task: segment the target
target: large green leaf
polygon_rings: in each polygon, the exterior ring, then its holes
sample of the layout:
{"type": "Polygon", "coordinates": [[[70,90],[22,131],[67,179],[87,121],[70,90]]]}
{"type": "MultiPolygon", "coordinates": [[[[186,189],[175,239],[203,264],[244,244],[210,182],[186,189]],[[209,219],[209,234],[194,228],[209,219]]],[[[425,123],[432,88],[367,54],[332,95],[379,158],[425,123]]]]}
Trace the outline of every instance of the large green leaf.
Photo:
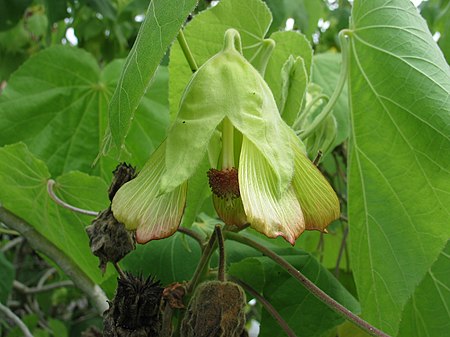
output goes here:
{"type": "MultiPolygon", "coordinates": [[[[221,0],[219,4],[197,15],[185,28],[184,34],[192,54],[196,62],[199,67],[222,49],[225,31],[230,28],[238,30],[242,39],[243,55],[250,61],[255,58],[260,51],[263,45],[263,41],[269,27],[272,18],[270,12],[265,4],[259,0],[250,0],[246,1],[234,0],[221,0]]],[[[192,72],[178,43],[174,43],[171,49],[169,69],[170,76],[169,83],[169,98],[171,119],[175,118],[182,94],[192,75],[192,72]]]]}
{"type": "MultiPolygon", "coordinates": [[[[97,266],[98,260],[90,251],[88,240],[84,227],[91,222],[92,217],[72,212],[56,204],[47,193],[47,180],[51,177],[44,163],[32,155],[23,143],[0,147],[0,202],[4,207],[25,220],[69,257],[97,284],[101,284],[107,277],[112,275],[112,268],[103,278],[97,266]]],[[[98,211],[106,208],[108,204],[107,195],[107,186],[99,177],[91,177],[79,172],[72,172],[57,178],[55,186],[55,191],[58,196],[69,203],[78,207],[98,211]]]]}
{"type": "Polygon", "coordinates": [[[191,238],[176,232],[173,236],[163,240],[155,240],[151,241],[145,245],[138,245],[136,251],[130,253],[121,263],[126,270],[137,274],[142,273],[145,275],[151,275],[155,277],[165,285],[175,282],[182,282],[191,279],[200,258],[200,246],[191,238]]]}
{"type": "Polygon", "coordinates": [[[349,185],[349,211],[351,246],[351,260],[364,317],[393,336],[397,333],[403,307],[443,248],[450,235],[450,187],[449,182],[450,154],[450,70],[444,58],[415,7],[409,1],[361,0],[353,2],[349,89],[350,93],[352,138],[350,142],[349,185]]]}
{"type": "MultiPolygon", "coordinates": [[[[340,73],[341,62],[341,55],[337,53],[329,53],[316,54],[313,58],[312,82],[320,85],[323,90],[323,93],[330,97],[334,91],[338,81],[340,73]]],[[[347,87],[344,87],[333,109],[333,114],[336,119],[337,125],[337,136],[333,143],[332,148],[346,140],[349,134],[349,118],[348,95],[347,87]]]]}
{"type": "Polygon", "coordinates": [[[111,101],[109,113],[110,117],[110,130],[115,144],[120,150],[125,141],[125,138],[129,131],[134,113],[138,106],[158,66],[168,47],[175,37],[177,33],[189,14],[194,8],[197,1],[193,0],[182,1],[152,0],[149,5],[146,17],[141,27],[135,42],[126,60],[117,86],[111,101]]]}
{"type": "Polygon", "coordinates": [[[398,337],[420,337],[445,336],[450,330],[450,241],[449,241],[437,260],[432,266],[412,296],[407,303],[403,312],[398,337]]]}
{"type": "MultiPolygon", "coordinates": [[[[90,173],[100,173],[107,178],[117,162],[109,158],[102,158],[96,167],[91,167],[98,154],[107,123],[107,106],[124,61],[116,61],[100,70],[93,56],[80,49],[62,46],[58,46],[47,49],[28,60],[19,70],[12,75],[7,87],[0,97],[0,145],[9,144],[22,141],[28,145],[31,151],[46,162],[52,174],[56,175],[73,170],[79,170],[90,173]]],[[[161,88],[154,93],[151,89],[139,108],[141,110],[127,140],[127,145],[132,154],[123,157],[137,164],[143,164],[148,156],[164,137],[168,119],[167,108],[163,101],[167,101],[167,72],[163,70],[157,78],[153,86],[161,88]]]]}
{"type": "MultiPolygon", "coordinates": [[[[262,294],[277,310],[299,337],[309,337],[320,336],[326,331],[342,323],[344,319],[318,300],[284,270],[267,257],[251,257],[230,265],[230,272],[233,276],[242,280],[256,289],[262,290],[262,294]],[[254,272],[248,269],[253,268],[254,272]]],[[[286,249],[274,248],[277,253],[282,256],[329,295],[351,310],[356,312],[360,311],[358,303],[350,294],[317,260],[307,253],[291,248],[286,249]]],[[[260,336],[285,336],[278,323],[264,310],[262,315],[260,336]]]]}

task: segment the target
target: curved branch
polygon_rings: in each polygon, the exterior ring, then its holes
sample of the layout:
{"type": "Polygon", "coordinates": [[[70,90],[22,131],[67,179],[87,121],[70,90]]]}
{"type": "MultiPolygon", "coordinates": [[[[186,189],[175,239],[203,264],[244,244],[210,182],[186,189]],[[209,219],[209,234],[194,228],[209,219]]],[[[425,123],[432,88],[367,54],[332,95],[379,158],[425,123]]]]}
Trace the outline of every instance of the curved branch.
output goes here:
{"type": "Polygon", "coordinates": [[[19,317],[12,312],[9,308],[0,303],[0,312],[1,312],[15,323],[23,333],[25,337],[33,337],[33,336],[28,328],[19,317]]]}
{"type": "Polygon", "coordinates": [[[185,227],[182,227],[180,226],[177,231],[183,234],[187,235],[192,238],[199,243],[203,250],[203,248],[206,242],[205,241],[200,234],[195,231],[185,227]]]}
{"type": "Polygon", "coordinates": [[[75,285],[89,297],[99,313],[101,314],[108,309],[107,298],[103,290],[90,279],[79,266],[74,263],[71,258],[64,253],[44,236],[37,231],[27,222],[0,205],[0,220],[6,225],[22,234],[34,250],[39,251],[51,259],[71,278],[75,285]]]}

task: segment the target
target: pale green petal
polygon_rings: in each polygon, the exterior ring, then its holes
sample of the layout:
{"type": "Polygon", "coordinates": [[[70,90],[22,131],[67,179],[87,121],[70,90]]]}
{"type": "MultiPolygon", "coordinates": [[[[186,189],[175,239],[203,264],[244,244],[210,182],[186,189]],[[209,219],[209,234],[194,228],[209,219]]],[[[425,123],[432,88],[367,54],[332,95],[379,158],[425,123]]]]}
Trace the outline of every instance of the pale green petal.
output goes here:
{"type": "Polygon", "coordinates": [[[265,158],[255,145],[244,136],[243,138],[239,169],[239,183],[241,196],[248,222],[253,228],[269,237],[274,237],[283,236],[290,244],[295,244],[295,240],[305,229],[304,219],[300,205],[295,195],[293,188],[289,187],[280,197],[277,197],[276,188],[276,177],[271,167],[265,158]]]}
{"type": "Polygon", "coordinates": [[[293,133],[291,143],[295,154],[294,163],[294,177],[292,183],[295,193],[300,203],[304,216],[306,229],[324,231],[325,227],[340,216],[340,205],[336,194],[331,186],[319,170],[307,157],[303,150],[297,137],[293,133]]]}
{"type": "Polygon", "coordinates": [[[114,198],[112,204],[112,211],[117,220],[125,224],[127,230],[136,230],[136,239],[138,243],[145,243],[151,240],[164,238],[173,234],[179,226],[185,205],[186,198],[187,182],[182,184],[169,193],[159,195],[159,185],[161,177],[165,169],[165,143],[163,143],[152,155],[142,170],[137,177],[124,185],[119,189],[114,198]]]}
{"type": "Polygon", "coordinates": [[[166,164],[167,170],[164,174],[161,185],[161,192],[170,191],[188,179],[194,173],[205,153],[216,128],[226,116],[238,130],[249,138],[266,158],[274,173],[275,187],[278,194],[287,189],[293,175],[293,155],[289,140],[289,136],[286,132],[271,91],[259,73],[235,48],[239,41],[237,31],[229,30],[225,36],[225,46],[223,50],[204,63],[193,76],[183,95],[176,120],[168,135],[167,144],[166,164]]]}

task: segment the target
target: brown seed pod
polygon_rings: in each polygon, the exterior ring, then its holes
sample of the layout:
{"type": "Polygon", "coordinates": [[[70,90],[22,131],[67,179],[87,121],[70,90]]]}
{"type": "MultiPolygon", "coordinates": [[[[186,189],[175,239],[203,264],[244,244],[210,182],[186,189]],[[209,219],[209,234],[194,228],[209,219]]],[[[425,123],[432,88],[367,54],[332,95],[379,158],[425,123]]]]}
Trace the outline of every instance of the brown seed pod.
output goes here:
{"type": "Polygon", "coordinates": [[[125,229],[124,225],[116,220],[113,215],[110,208],[108,208],[100,213],[90,226],[86,227],[86,231],[89,237],[90,241],[89,243],[93,254],[98,257],[100,262],[99,267],[105,273],[107,262],[111,262],[115,263],[122,259],[126,254],[135,249],[135,240],[133,234],[125,229]]]}
{"type": "Polygon", "coordinates": [[[236,284],[231,282],[209,281],[198,286],[190,302],[181,327],[181,337],[238,337],[245,336],[245,314],[244,310],[246,303],[246,299],[245,294],[241,287],[236,284]]]}
{"type": "Polygon", "coordinates": [[[146,279],[140,276],[137,277],[127,272],[127,277],[118,279],[118,287],[113,301],[109,303],[110,307],[104,314],[104,337],[155,337],[159,336],[161,326],[160,313],[160,306],[163,290],[159,281],[156,281],[150,277],[146,279]]]}

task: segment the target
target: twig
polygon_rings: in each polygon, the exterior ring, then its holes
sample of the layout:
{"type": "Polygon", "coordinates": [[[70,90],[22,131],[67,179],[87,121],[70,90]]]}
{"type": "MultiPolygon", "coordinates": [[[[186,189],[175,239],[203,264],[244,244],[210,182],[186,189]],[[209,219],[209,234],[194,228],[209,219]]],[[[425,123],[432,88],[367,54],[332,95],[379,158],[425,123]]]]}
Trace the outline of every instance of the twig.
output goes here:
{"type": "Polygon", "coordinates": [[[71,286],[74,286],[74,283],[72,281],[68,280],[53,283],[46,285],[39,286],[31,288],[23,284],[16,280],[14,280],[13,283],[13,287],[21,292],[25,294],[33,294],[50,291],[59,288],[71,286]]]}
{"type": "Polygon", "coordinates": [[[98,212],[82,209],[71,205],[62,200],[55,194],[53,189],[55,182],[53,179],[49,179],[47,183],[47,191],[52,200],[59,205],[74,212],[80,213],[81,214],[93,216],[97,216],[98,212]]]}
{"type": "Polygon", "coordinates": [[[33,336],[28,328],[19,317],[12,312],[9,308],[0,303],[0,312],[2,312],[6,317],[10,319],[17,325],[24,335],[26,337],[33,337],[33,336]]]}
{"type": "Polygon", "coordinates": [[[345,226],[343,233],[343,235],[336,262],[334,273],[337,278],[339,275],[339,268],[342,257],[344,254],[346,245],[346,241],[348,234],[349,230],[348,226],[345,226]]]}
{"type": "Polygon", "coordinates": [[[127,278],[126,274],[123,271],[118,263],[119,262],[114,262],[113,265],[118,273],[121,279],[126,280],[127,278]]]}
{"type": "Polygon", "coordinates": [[[347,40],[348,30],[342,30],[339,34],[339,38],[341,43],[342,49],[341,48],[342,61],[340,73],[338,81],[334,91],[332,95],[326,105],[320,113],[306,129],[302,130],[299,134],[303,140],[310,136],[317,127],[319,125],[326,119],[331,112],[339,97],[341,93],[348,75],[348,44],[347,40]]]}
{"type": "Polygon", "coordinates": [[[0,234],[2,234],[16,236],[20,235],[21,234],[16,231],[1,227],[0,228],[0,234]]]}
{"type": "Polygon", "coordinates": [[[224,240],[222,232],[221,227],[220,225],[216,225],[215,228],[215,233],[217,238],[219,253],[219,259],[218,276],[218,280],[224,282],[225,280],[225,265],[226,263],[225,258],[226,260],[225,255],[224,240]]]}
{"type": "Polygon", "coordinates": [[[353,313],[335,300],[319,288],[311,281],[299,271],[283,258],[264,246],[248,238],[235,233],[225,232],[225,237],[249,246],[259,251],[271,259],[284,269],[304,286],[309,292],[335,312],[347,319],[371,335],[378,337],[390,337],[386,333],[373,326],[358,316],[353,313]]]}
{"type": "Polygon", "coordinates": [[[2,252],[5,252],[19,244],[23,242],[23,237],[16,237],[5,244],[1,249],[2,252]]]}
{"type": "Polygon", "coordinates": [[[56,269],[54,268],[49,268],[49,269],[45,271],[45,272],[39,280],[37,286],[38,287],[42,287],[51,275],[52,276],[56,271],[56,269]]]}
{"type": "Polygon", "coordinates": [[[107,298],[103,290],[90,279],[72,260],[72,259],[63,252],[45,237],[38,232],[27,222],[0,205],[0,220],[6,225],[22,234],[34,250],[39,251],[51,259],[71,278],[75,285],[85,293],[91,300],[99,313],[102,313],[108,309],[107,298]]]}
{"type": "Polygon", "coordinates": [[[252,287],[243,281],[234,277],[230,276],[231,280],[239,285],[259,302],[276,321],[289,337],[297,337],[294,331],[290,327],[287,322],[283,319],[276,309],[272,306],[270,302],[267,300],[252,287]]]}
{"type": "Polygon", "coordinates": [[[205,244],[205,240],[202,238],[200,234],[193,230],[189,229],[185,227],[179,227],[178,230],[178,232],[182,233],[189,236],[198,242],[201,247],[203,248],[205,244]]]}

